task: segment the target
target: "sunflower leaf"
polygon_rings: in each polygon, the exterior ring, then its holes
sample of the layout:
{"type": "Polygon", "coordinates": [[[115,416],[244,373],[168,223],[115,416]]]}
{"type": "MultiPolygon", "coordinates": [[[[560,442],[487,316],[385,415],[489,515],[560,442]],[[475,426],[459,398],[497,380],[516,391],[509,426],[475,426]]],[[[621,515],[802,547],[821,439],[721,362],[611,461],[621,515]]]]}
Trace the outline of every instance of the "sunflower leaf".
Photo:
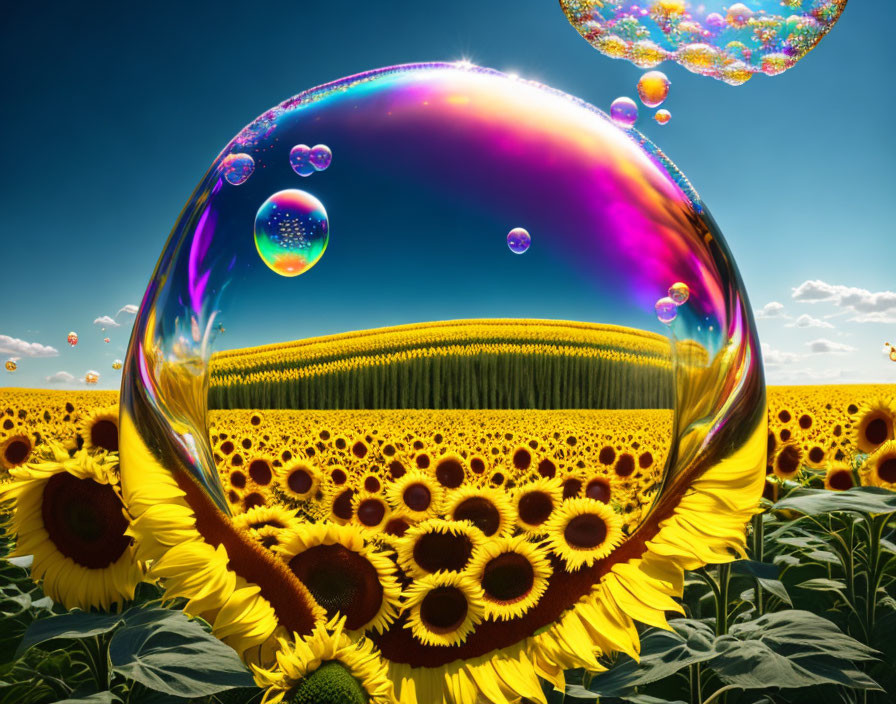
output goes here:
{"type": "Polygon", "coordinates": [[[617,697],[630,697],[633,688],[661,680],[692,664],[705,661],[714,657],[713,640],[714,635],[711,627],[705,623],[689,619],[675,619],[670,622],[673,631],[655,629],[647,630],[641,640],[640,663],[626,657],[620,659],[620,663],[606,672],[595,676],[591,681],[589,690],[577,684],[567,687],[567,696],[594,700],[596,696],[617,697]]]}
{"type": "Polygon", "coordinates": [[[123,614],[90,613],[81,611],[72,612],[35,621],[28,626],[16,652],[16,658],[35,645],[54,639],[78,639],[106,633],[116,628],[123,621],[123,614]]]}
{"type": "Polygon", "coordinates": [[[815,515],[834,512],[852,512],[872,514],[885,514],[896,512],[896,493],[879,487],[855,487],[845,491],[831,491],[820,489],[798,489],[773,505],[773,510],[789,509],[808,515],[815,515]]]}
{"type": "Polygon", "coordinates": [[[790,610],[765,615],[756,620],[735,624],[729,634],[716,639],[714,649],[717,655],[709,664],[723,682],[748,689],[773,687],[786,688],[806,687],[821,684],[837,684],[860,689],[879,689],[878,684],[859,669],[855,662],[875,660],[876,651],[844,634],[831,621],[806,611],[790,610]]]}
{"type": "Polygon", "coordinates": [[[195,621],[189,620],[183,613],[162,609],[143,609],[127,613],[124,626],[115,632],[109,644],[109,657],[114,671],[153,690],[181,697],[205,696],[233,688],[253,686],[252,677],[233,650],[207,632],[195,621]]]}
{"type": "Polygon", "coordinates": [[[54,704],[113,704],[122,700],[110,691],[106,691],[84,696],[79,696],[56,701],[54,704]]]}

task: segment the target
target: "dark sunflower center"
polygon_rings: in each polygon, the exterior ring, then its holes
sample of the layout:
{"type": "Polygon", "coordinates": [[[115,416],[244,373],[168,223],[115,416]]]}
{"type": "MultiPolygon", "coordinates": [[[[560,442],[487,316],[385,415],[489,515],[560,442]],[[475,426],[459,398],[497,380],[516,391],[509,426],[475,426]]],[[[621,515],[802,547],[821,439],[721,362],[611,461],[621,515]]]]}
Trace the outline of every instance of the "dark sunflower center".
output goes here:
{"type": "Polygon", "coordinates": [[[247,511],[252,508],[265,505],[265,500],[264,496],[257,492],[253,492],[244,497],[243,501],[244,507],[247,511]]]}
{"type": "Polygon", "coordinates": [[[311,488],[313,481],[311,474],[303,469],[296,469],[288,475],[287,481],[287,485],[292,492],[299,494],[306,494],[311,488]]]}
{"type": "Polygon", "coordinates": [[[539,475],[545,478],[553,478],[556,474],[556,465],[549,459],[542,459],[539,463],[537,469],[539,475]]]}
{"type": "Polygon", "coordinates": [[[564,531],[564,536],[567,543],[575,548],[582,549],[592,549],[601,545],[607,537],[607,527],[605,522],[599,515],[586,513],[576,516],[570,520],[564,531]]]}
{"type": "Polygon", "coordinates": [[[875,418],[866,425],[864,433],[866,440],[873,445],[880,445],[887,439],[888,429],[886,421],[882,418],[875,418]]]}
{"type": "Polygon", "coordinates": [[[449,633],[458,629],[467,617],[468,605],[466,597],[460,589],[452,586],[441,586],[430,591],[422,601],[420,609],[420,617],[423,623],[432,631],[438,633],[449,633]]]}
{"type": "Polygon", "coordinates": [[[315,670],[298,682],[286,695],[284,700],[290,704],[367,704],[369,697],[361,684],[342,663],[335,661],[329,661],[323,663],[315,670]]]}
{"type": "Polygon", "coordinates": [[[119,447],[118,438],[118,429],[116,423],[109,419],[101,419],[93,424],[90,429],[90,433],[91,443],[95,446],[100,447],[108,451],[118,451],[119,447]]]}
{"type": "Polygon", "coordinates": [[[485,465],[484,461],[480,458],[473,458],[470,462],[471,470],[477,474],[481,474],[485,469],[485,465]]]}
{"type": "Polygon", "coordinates": [[[340,493],[334,501],[332,510],[334,515],[343,520],[349,520],[352,515],[352,499],[355,493],[354,489],[346,489],[340,493]]]}
{"type": "Polygon", "coordinates": [[[550,515],[554,508],[551,496],[544,492],[538,491],[531,491],[522,496],[518,504],[519,516],[522,521],[529,525],[536,526],[545,522],[550,515]]]}
{"type": "Polygon", "coordinates": [[[506,602],[512,602],[526,596],[534,585],[534,570],[528,559],[522,555],[512,552],[506,552],[491,560],[485,567],[481,586],[488,597],[495,601],[506,602]]]}
{"type": "Polygon", "coordinates": [[[800,416],[798,423],[802,429],[809,429],[812,425],[813,421],[811,416],[805,414],[800,416]]]}
{"type": "Polygon", "coordinates": [[[231,472],[230,478],[230,482],[232,486],[242,489],[246,486],[246,476],[240,470],[235,470],[231,472]]]}
{"type": "Polygon", "coordinates": [[[778,467],[780,471],[786,474],[790,474],[798,470],[800,461],[800,453],[799,449],[793,446],[786,446],[780,451],[778,457],[778,467]]]}
{"type": "Polygon", "coordinates": [[[17,438],[9,442],[6,446],[4,452],[4,457],[8,465],[19,465],[23,463],[28,459],[31,449],[30,443],[26,440],[17,438]]]}
{"type": "Polygon", "coordinates": [[[264,527],[270,526],[275,528],[282,529],[286,528],[286,524],[278,518],[271,518],[264,520],[255,522],[250,524],[250,528],[257,530],[264,527]]]}
{"type": "Polygon", "coordinates": [[[853,480],[851,472],[844,470],[833,472],[829,480],[829,484],[833,489],[842,491],[851,488],[853,485],[853,480]]]}
{"type": "Polygon", "coordinates": [[[383,591],[375,568],[367,559],[343,546],[338,544],[314,546],[295,556],[289,562],[290,569],[309,590],[319,605],[326,610],[328,617],[332,617],[338,612],[346,617],[346,629],[351,630],[358,629],[374,618],[382,605],[383,591]]]}
{"type": "Polygon", "coordinates": [[[462,501],[455,510],[453,516],[454,520],[468,520],[487,536],[492,536],[498,531],[501,521],[500,513],[493,503],[485,497],[473,496],[462,501]]]}
{"type": "Polygon", "coordinates": [[[815,446],[810,449],[808,456],[810,461],[814,463],[819,463],[823,460],[825,455],[824,451],[821,447],[815,446]]]}
{"type": "Polygon", "coordinates": [[[127,523],[122,510],[122,504],[111,486],[87,478],[81,479],[67,473],[58,473],[48,480],[44,488],[41,508],[43,523],[51,541],[61,553],[83,567],[94,569],[102,569],[117,561],[132,542],[125,534],[127,523]]]}
{"type": "Polygon", "coordinates": [[[422,484],[412,484],[404,490],[403,497],[405,503],[412,511],[421,512],[427,510],[431,503],[431,494],[429,488],[422,484]]]}
{"type": "Polygon", "coordinates": [[[464,477],[464,471],[463,467],[459,461],[454,459],[447,459],[440,462],[435,470],[436,478],[439,483],[447,488],[457,488],[463,483],[464,477]]]}
{"type": "Polygon", "coordinates": [[[626,452],[620,456],[615,468],[616,474],[621,477],[628,477],[634,472],[635,466],[634,457],[626,452]]]}
{"type": "Polygon", "coordinates": [[[430,573],[434,573],[441,570],[452,571],[460,571],[466,566],[472,553],[473,546],[469,538],[462,534],[456,535],[449,533],[432,532],[422,535],[416,542],[413,549],[413,559],[421,568],[430,573]]]}
{"type": "Polygon", "coordinates": [[[572,498],[577,496],[581,490],[582,486],[582,482],[578,479],[574,478],[569,478],[563,482],[563,498],[566,499],[572,498]]]}
{"type": "Polygon", "coordinates": [[[609,502],[611,494],[611,488],[609,483],[604,479],[597,478],[588,483],[585,494],[589,498],[605,503],[609,502]]]}
{"type": "Polygon", "coordinates": [[[398,537],[402,537],[410,527],[410,524],[404,518],[391,518],[385,525],[384,530],[388,535],[392,535],[398,537]]]}
{"type": "Polygon", "coordinates": [[[878,475],[883,482],[892,483],[896,483],[896,457],[889,457],[878,464],[878,475]]]}
{"type": "Polygon", "coordinates": [[[599,461],[603,464],[608,465],[612,464],[615,460],[616,454],[614,448],[609,446],[604,446],[601,450],[598,457],[599,461]]]}
{"type": "Polygon", "coordinates": [[[360,522],[365,525],[370,527],[379,525],[385,516],[386,508],[382,501],[378,499],[366,499],[359,503],[357,511],[357,515],[360,522]]]}
{"type": "Polygon", "coordinates": [[[524,448],[520,448],[513,454],[513,463],[516,468],[520,470],[525,470],[531,465],[531,453],[524,448]]]}
{"type": "Polygon", "coordinates": [[[272,481],[272,472],[268,463],[264,460],[255,460],[250,463],[249,470],[249,474],[255,483],[261,486],[266,486],[272,481]]]}
{"type": "Polygon", "coordinates": [[[360,459],[367,455],[368,450],[367,446],[361,441],[356,441],[352,446],[351,450],[353,455],[360,459]]]}

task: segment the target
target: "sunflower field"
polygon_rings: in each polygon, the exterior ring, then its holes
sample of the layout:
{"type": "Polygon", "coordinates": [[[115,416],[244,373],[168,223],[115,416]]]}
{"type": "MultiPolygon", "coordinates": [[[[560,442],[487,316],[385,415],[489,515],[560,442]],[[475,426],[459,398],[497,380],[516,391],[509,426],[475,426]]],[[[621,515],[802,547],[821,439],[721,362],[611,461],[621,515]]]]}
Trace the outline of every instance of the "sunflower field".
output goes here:
{"type": "MultiPolygon", "coordinates": [[[[118,444],[135,441],[119,418],[116,393],[0,389],[0,502],[6,533],[0,551],[0,703],[296,702],[300,704],[418,702],[597,702],[667,703],[890,702],[896,689],[896,392],[893,386],[773,387],[769,389],[766,488],[745,477],[756,501],[727,500],[735,519],[666,520],[640,567],[607,570],[591,595],[565,606],[580,581],[630,538],[659,501],[675,418],[662,402],[571,406],[567,391],[589,375],[618,372],[623,396],[638,384],[627,363],[613,362],[637,343],[637,359],[652,355],[652,340],[624,340],[615,349],[566,328],[549,389],[532,387],[524,374],[515,385],[533,406],[505,404],[486,382],[453,398],[438,390],[437,379],[456,387],[473,350],[476,379],[488,364],[504,379],[513,360],[502,357],[501,344],[540,345],[520,331],[468,329],[461,354],[423,355],[440,341],[395,329],[391,354],[404,354],[413,378],[427,380],[410,402],[376,395],[381,381],[361,339],[351,340],[351,354],[334,355],[331,340],[312,342],[302,382],[272,396],[273,378],[296,365],[290,348],[272,365],[270,351],[242,351],[251,387],[230,378],[236,354],[214,358],[208,433],[217,476],[209,481],[209,501],[220,502],[228,525],[218,524],[183,487],[154,479],[152,465],[139,469],[146,483],[120,481],[118,444]],[[506,630],[542,620],[526,651],[500,645],[506,630]],[[408,651],[415,643],[425,645],[428,661],[384,666],[380,654],[408,651]],[[255,559],[270,565],[270,576],[256,587],[237,574],[255,559]],[[304,600],[280,604],[277,584],[298,583],[304,600]],[[447,694],[420,673],[437,666],[451,688],[447,694]],[[328,408],[312,399],[360,387],[328,408]],[[218,542],[195,541],[193,522],[218,542]],[[197,518],[188,520],[184,491],[197,518]]],[[[669,363],[658,353],[650,363],[663,370],[669,363]]]]}

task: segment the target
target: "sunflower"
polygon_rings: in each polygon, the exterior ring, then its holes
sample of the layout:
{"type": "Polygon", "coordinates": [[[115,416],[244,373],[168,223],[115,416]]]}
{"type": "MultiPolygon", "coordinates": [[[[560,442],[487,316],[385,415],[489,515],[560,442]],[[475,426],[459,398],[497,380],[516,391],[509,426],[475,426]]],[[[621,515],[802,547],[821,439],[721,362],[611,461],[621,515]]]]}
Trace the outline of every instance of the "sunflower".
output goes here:
{"type": "Polygon", "coordinates": [[[347,629],[351,631],[384,630],[395,618],[401,590],[395,575],[395,566],[386,553],[379,551],[365,540],[361,530],[354,526],[329,523],[303,524],[284,535],[276,552],[311,593],[318,604],[325,609],[329,618],[339,614],[345,617],[347,629]]]}
{"type": "Polygon", "coordinates": [[[486,537],[500,537],[512,532],[515,524],[515,516],[512,504],[505,491],[493,488],[468,486],[448,494],[445,503],[445,515],[452,521],[468,521],[478,528],[486,537]]]}
{"type": "Polygon", "coordinates": [[[456,489],[466,482],[467,476],[464,460],[460,456],[454,453],[450,453],[442,456],[432,465],[431,470],[432,474],[438,483],[447,489],[456,489]]]}
{"type": "Polygon", "coordinates": [[[390,511],[389,507],[385,500],[378,494],[367,491],[360,491],[353,498],[353,509],[352,522],[368,530],[377,531],[384,526],[389,517],[390,511]]]}
{"type": "Polygon", "coordinates": [[[836,491],[842,491],[847,490],[855,486],[855,480],[851,466],[843,462],[832,462],[828,467],[824,479],[824,485],[827,490],[836,491]]]}
{"type": "Polygon", "coordinates": [[[497,620],[507,620],[521,616],[538,603],[546,589],[552,572],[547,551],[542,547],[529,543],[523,535],[512,538],[500,538],[486,542],[476,550],[466,571],[482,587],[485,617],[497,620]]]}
{"type": "Polygon", "coordinates": [[[801,446],[792,441],[788,441],[780,446],[774,457],[773,464],[773,472],[779,479],[786,480],[790,480],[795,478],[799,472],[803,462],[803,451],[801,446]]]}
{"type": "Polygon", "coordinates": [[[443,495],[441,486],[429,476],[419,471],[412,471],[407,473],[387,487],[387,497],[394,508],[404,511],[418,521],[438,514],[441,504],[443,495]]]}
{"type": "Polygon", "coordinates": [[[896,441],[891,440],[881,445],[868,459],[864,468],[870,483],[875,486],[892,490],[896,490],[896,441]]]}
{"type": "Polygon", "coordinates": [[[283,530],[297,526],[299,522],[294,512],[283,505],[274,504],[269,506],[258,506],[250,508],[245,512],[234,516],[232,520],[235,527],[242,530],[258,530],[265,527],[271,527],[278,530],[283,530]]]}
{"type": "Polygon", "coordinates": [[[824,446],[819,442],[807,443],[803,448],[806,466],[816,469],[821,468],[825,465],[828,458],[828,453],[824,446]]]}
{"type": "Polygon", "coordinates": [[[50,444],[37,459],[26,467],[10,469],[12,481],[0,486],[0,502],[11,502],[12,518],[7,531],[17,539],[15,555],[34,555],[32,578],[43,581],[43,590],[52,599],[61,603],[67,608],[100,608],[106,610],[133,597],[134,589],[143,577],[143,570],[136,559],[132,540],[127,533],[128,523],[118,488],[118,480],[111,459],[91,457],[86,450],[78,451],[72,459],[60,445],[50,444]]]}
{"type": "Polygon", "coordinates": [[[0,466],[8,470],[25,464],[31,456],[34,446],[33,442],[29,436],[22,434],[16,434],[8,437],[0,443],[0,466]]]}
{"type": "Polygon", "coordinates": [[[562,559],[570,570],[592,565],[594,561],[609,555],[622,539],[622,518],[609,506],[599,501],[588,499],[573,499],[563,503],[559,510],[555,512],[546,525],[547,544],[555,554],[562,559]]]}
{"type": "Polygon", "coordinates": [[[119,418],[119,406],[115,404],[107,407],[93,410],[86,415],[77,425],[77,431],[83,442],[83,448],[89,451],[102,451],[117,452],[119,448],[118,426],[119,418]]]}
{"type": "Polygon", "coordinates": [[[514,493],[513,502],[517,517],[517,524],[523,531],[534,534],[543,534],[547,522],[563,500],[563,483],[558,479],[550,479],[542,478],[524,485],[514,493]]]}
{"type": "Polygon", "coordinates": [[[461,644],[483,618],[484,608],[482,588],[469,576],[456,572],[438,572],[414,581],[403,594],[405,598],[403,610],[407,615],[405,628],[410,629],[415,639],[425,645],[448,646],[461,644]]]}
{"type": "Polygon", "coordinates": [[[475,549],[485,541],[481,531],[467,521],[448,521],[437,519],[429,519],[411,527],[396,544],[398,563],[407,575],[413,577],[423,577],[429,574],[442,571],[460,572],[464,570],[469,563],[475,549]]]}
{"type": "Polygon", "coordinates": [[[896,422],[896,410],[893,400],[878,399],[868,403],[865,403],[857,409],[853,419],[852,441],[859,451],[868,454],[873,452],[888,440],[894,440],[894,422],[896,422]]]}
{"type": "Polygon", "coordinates": [[[319,626],[308,636],[294,635],[291,642],[280,638],[276,658],[277,667],[269,669],[253,667],[255,679],[259,687],[266,689],[262,704],[277,704],[285,699],[292,704],[393,704],[395,698],[392,684],[372,643],[367,638],[354,642],[344,633],[345,618],[335,619],[326,624],[319,626]]]}
{"type": "Polygon", "coordinates": [[[270,485],[274,478],[273,461],[271,457],[264,455],[258,455],[251,458],[247,465],[247,472],[249,477],[254,484],[259,487],[266,487],[270,485]]]}

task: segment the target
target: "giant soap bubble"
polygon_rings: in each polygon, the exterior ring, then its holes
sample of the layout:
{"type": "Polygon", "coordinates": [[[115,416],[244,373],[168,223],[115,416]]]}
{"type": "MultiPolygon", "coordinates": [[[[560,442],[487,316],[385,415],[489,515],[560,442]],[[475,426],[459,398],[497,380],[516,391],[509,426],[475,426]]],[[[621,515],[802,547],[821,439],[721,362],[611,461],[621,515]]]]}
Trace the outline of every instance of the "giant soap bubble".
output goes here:
{"type": "Polygon", "coordinates": [[[717,0],[559,0],[568,20],[589,43],[603,53],[614,58],[625,58],[643,68],[653,67],[667,59],[675,61],[693,72],[714,77],[735,85],[743,83],[756,73],[776,75],[790,68],[815,46],[840,18],[848,0],[751,0],[734,3],[717,0]]]}
{"type": "MultiPolygon", "coordinates": [[[[551,88],[467,65],[421,64],[367,72],[307,91],[263,113],[228,144],[199,183],[175,224],[139,309],[123,372],[121,404],[121,484],[141,553],[170,588],[213,624],[214,631],[249,659],[269,657],[276,627],[303,634],[339,614],[352,638],[372,637],[404,703],[442,701],[447,674],[472,667],[463,677],[507,694],[508,701],[542,698],[535,671],[561,681],[564,667],[597,667],[594,653],[637,648],[633,619],[662,625],[683,569],[729,556],[761,494],[766,443],[763,378],[751,311],[733,259],[714,221],[688,181],[661,151],[634,129],[623,130],[596,108],[551,88]],[[306,178],[304,145],[326,145],[333,161],[306,178]],[[523,256],[508,256],[508,234],[523,227],[536,242],[523,256]],[[255,167],[237,186],[226,167],[234,155],[255,167]],[[575,648],[562,629],[588,640],[575,648]]],[[[444,693],[445,701],[472,704],[477,684],[444,693]]]]}

